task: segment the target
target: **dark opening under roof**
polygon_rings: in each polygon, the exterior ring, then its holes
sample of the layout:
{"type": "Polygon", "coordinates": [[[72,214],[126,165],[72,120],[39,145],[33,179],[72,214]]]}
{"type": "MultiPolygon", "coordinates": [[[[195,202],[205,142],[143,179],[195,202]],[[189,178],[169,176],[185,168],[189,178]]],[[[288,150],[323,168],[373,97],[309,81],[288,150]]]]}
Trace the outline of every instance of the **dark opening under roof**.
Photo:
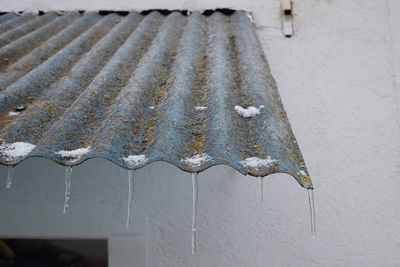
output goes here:
{"type": "Polygon", "coordinates": [[[6,13],[0,16],[0,164],[15,165],[28,157],[39,156],[48,158],[64,165],[72,166],[94,157],[107,159],[125,168],[136,169],[158,160],[167,161],[188,172],[199,172],[214,165],[222,164],[231,166],[242,173],[260,177],[279,172],[291,174],[303,187],[312,188],[312,184],[280,99],[277,89],[249,14],[243,11],[225,12],[185,12],[141,12],[120,13],[116,12],[50,12],[39,14],[28,13],[16,14],[6,13]]]}

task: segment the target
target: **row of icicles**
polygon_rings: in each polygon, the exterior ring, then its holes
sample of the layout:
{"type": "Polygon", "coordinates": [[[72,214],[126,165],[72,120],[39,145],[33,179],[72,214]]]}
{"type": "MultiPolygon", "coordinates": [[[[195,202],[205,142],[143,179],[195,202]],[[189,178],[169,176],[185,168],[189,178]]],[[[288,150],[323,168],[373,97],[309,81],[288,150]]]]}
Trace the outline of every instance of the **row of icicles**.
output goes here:
{"type": "MultiPolygon", "coordinates": [[[[192,238],[191,242],[192,254],[194,254],[196,250],[196,225],[198,192],[197,183],[197,173],[192,173],[192,238]]],[[[126,228],[129,228],[131,223],[131,216],[133,208],[133,197],[134,175],[134,170],[128,170],[128,196],[127,209],[126,228]]],[[[65,169],[65,193],[63,211],[64,215],[68,213],[70,194],[71,183],[72,167],[68,166],[65,169]]],[[[316,236],[315,213],[313,189],[307,189],[309,202],[310,214],[311,232],[312,236],[316,236]]],[[[9,166],[8,169],[6,188],[9,189],[11,188],[13,176],[13,166],[9,166]]],[[[263,177],[259,177],[260,197],[260,201],[263,201],[263,177]]]]}

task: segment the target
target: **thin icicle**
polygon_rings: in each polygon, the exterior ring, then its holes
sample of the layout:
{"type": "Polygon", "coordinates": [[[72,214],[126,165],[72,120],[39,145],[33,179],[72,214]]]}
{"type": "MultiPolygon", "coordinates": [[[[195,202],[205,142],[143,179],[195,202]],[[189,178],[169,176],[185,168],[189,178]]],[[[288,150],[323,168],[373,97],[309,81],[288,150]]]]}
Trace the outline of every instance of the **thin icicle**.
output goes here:
{"type": "Polygon", "coordinates": [[[72,167],[68,166],[66,167],[65,168],[65,195],[63,213],[65,214],[69,213],[68,212],[70,193],[71,183],[72,167]]]}
{"type": "Polygon", "coordinates": [[[130,227],[131,219],[132,203],[133,199],[132,200],[134,181],[134,172],[133,170],[129,170],[128,173],[128,198],[127,213],[126,224],[126,228],[128,228],[130,227]]]}
{"type": "Polygon", "coordinates": [[[10,189],[12,184],[13,177],[14,167],[12,166],[8,166],[8,172],[7,176],[6,189],[10,189]]]}
{"type": "Polygon", "coordinates": [[[262,203],[263,199],[263,177],[259,177],[259,181],[260,193],[260,200],[262,203]]]}
{"type": "Polygon", "coordinates": [[[196,250],[196,231],[197,231],[196,227],[197,207],[197,195],[198,191],[197,186],[197,173],[192,173],[192,238],[191,242],[192,248],[192,254],[193,256],[196,250]]]}
{"type": "Polygon", "coordinates": [[[314,196],[314,194],[313,189],[307,189],[309,202],[310,214],[311,232],[312,236],[315,236],[316,234],[316,228],[315,213],[314,196]]]}

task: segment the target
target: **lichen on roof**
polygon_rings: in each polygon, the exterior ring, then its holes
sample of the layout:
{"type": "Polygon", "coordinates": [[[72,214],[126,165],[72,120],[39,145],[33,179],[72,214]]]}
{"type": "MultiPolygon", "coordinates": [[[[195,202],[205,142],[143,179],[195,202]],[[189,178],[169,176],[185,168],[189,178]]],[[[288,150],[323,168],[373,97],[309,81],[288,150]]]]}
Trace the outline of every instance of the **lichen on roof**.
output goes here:
{"type": "Polygon", "coordinates": [[[158,160],[167,161],[188,172],[200,172],[214,165],[229,165],[245,175],[264,176],[278,172],[291,174],[303,187],[312,188],[312,184],[301,153],[289,123],[255,29],[254,23],[245,11],[213,12],[183,14],[179,12],[131,12],[121,13],[73,12],[50,12],[40,15],[27,13],[0,18],[0,164],[15,165],[28,157],[37,156],[46,157],[64,165],[74,166],[90,158],[106,158],[126,169],[137,169],[158,160]],[[29,144],[19,153],[22,144],[29,144]]]}

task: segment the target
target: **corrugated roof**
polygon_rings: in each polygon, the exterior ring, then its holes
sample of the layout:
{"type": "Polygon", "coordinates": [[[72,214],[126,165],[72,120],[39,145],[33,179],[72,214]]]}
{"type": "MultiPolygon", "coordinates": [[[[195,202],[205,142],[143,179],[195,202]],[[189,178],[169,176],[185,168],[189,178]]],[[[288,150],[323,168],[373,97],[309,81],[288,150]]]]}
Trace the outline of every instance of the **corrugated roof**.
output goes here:
{"type": "Polygon", "coordinates": [[[300,151],[290,126],[253,24],[245,11],[238,11],[231,15],[215,12],[209,16],[196,12],[186,17],[177,11],[165,16],[156,11],[145,15],[134,12],[124,16],[114,13],[101,15],[97,12],[66,12],[62,14],[51,12],[39,15],[31,13],[0,15],[0,128],[0,164],[15,165],[28,157],[37,156],[46,157],[64,165],[76,165],[90,158],[97,157],[107,159],[125,168],[136,169],[158,160],[167,161],[186,171],[199,172],[211,166],[221,164],[229,165],[244,174],[259,176],[280,172],[292,175],[304,187],[313,188],[300,151]]]}

